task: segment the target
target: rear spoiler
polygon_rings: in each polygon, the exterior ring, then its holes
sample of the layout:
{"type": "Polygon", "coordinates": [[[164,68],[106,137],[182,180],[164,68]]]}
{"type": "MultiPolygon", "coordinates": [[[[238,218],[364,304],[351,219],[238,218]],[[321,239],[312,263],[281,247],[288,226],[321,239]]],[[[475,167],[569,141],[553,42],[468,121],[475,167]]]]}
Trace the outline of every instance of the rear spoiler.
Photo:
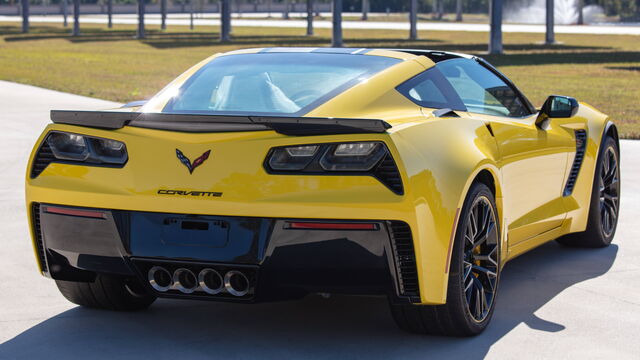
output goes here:
{"type": "Polygon", "coordinates": [[[85,111],[51,110],[51,119],[54,123],[75,125],[105,129],[119,129],[125,126],[194,133],[247,131],[274,130],[280,134],[297,136],[366,133],[383,133],[392,126],[383,120],[363,119],[351,119],[296,117],[245,116],[208,115],[161,113],[147,113],[116,111],[85,111]]]}

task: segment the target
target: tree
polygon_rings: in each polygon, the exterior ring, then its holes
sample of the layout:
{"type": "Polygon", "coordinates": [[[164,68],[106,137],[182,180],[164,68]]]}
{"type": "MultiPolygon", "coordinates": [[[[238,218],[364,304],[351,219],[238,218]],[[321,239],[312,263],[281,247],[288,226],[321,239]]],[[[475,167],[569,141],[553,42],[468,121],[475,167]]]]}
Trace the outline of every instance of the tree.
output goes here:
{"type": "Polygon", "coordinates": [[[546,25],[545,44],[549,45],[555,43],[554,24],[554,8],[555,10],[554,0],[546,0],[546,25]]]}
{"type": "Polygon", "coordinates": [[[463,20],[463,0],[456,0],[456,21],[460,22],[461,21],[463,20]]]}
{"type": "Polygon", "coordinates": [[[284,4],[283,19],[288,20],[289,18],[289,13],[290,1],[288,0],[284,0],[284,4]]]}
{"type": "Polygon", "coordinates": [[[367,19],[368,21],[368,12],[370,11],[369,6],[369,0],[362,0],[362,15],[361,19],[366,21],[367,19]]]}
{"type": "MultiPolygon", "coordinates": [[[[107,4],[108,20],[108,28],[112,28],[113,26],[112,20],[113,10],[113,0],[108,0],[107,4]]],[[[66,0],[62,0],[65,1],[66,3],[66,0]]]]}
{"type": "Polygon", "coordinates": [[[502,37],[502,31],[501,27],[502,23],[502,17],[503,5],[502,0],[491,0],[490,5],[490,34],[489,47],[488,52],[491,54],[500,54],[503,52],[502,37]]]}
{"type": "Polygon", "coordinates": [[[313,24],[313,16],[314,18],[313,9],[313,0],[306,0],[307,20],[307,28],[306,35],[308,36],[312,36],[314,35],[313,24]]]}
{"type": "Polygon", "coordinates": [[[23,17],[22,26],[22,32],[24,33],[28,33],[29,31],[29,0],[22,0],[21,4],[22,8],[22,19],[23,17]]]}
{"type": "Polygon", "coordinates": [[[67,0],[61,0],[62,11],[63,15],[63,26],[66,27],[68,26],[68,19],[67,21],[68,13],[68,5],[67,0]]]}
{"type": "Polygon", "coordinates": [[[410,12],[409,16],[410,24],[410,37],[409,35],[410,40],[417,40],[418,36],[417,29],[417,13],[418,9],[417,0],[410,0],[410,12]]]}
{"type": "Polygon", "coordinates": [[[72,36],[79,36],[80,34],[80,24],[79,20],[80,12],[80,0],[73,0],[74,22],[72,33],[72,36]]]}
{"type": "MultiPolygon", "coordinates": [[[[161,12],[161,28],[162,30],[166,30],[167,9],[167,0],[160,0],[161,12]]],[[[109,0],[111,1],[113,0],[109,0]]]]}
{"type": "Polygon", "coordinates": [[[220,7],[221,28],[220,37],[220,42],[227,42],[231,40],[230,35],[231,22],[230,5],[230,0],[221,0],[220,7]]]}
{"type": "Polygon", "coordinates": [[[342,0],[333,0],[332,5],[332,47],[343,47],[342,28],[342,0]]]}
{"type": "Polygon", "coordinates": [[[145,30],[144,17],[145,19],[145,0],[138,0],[138,22],[137,33],[136,38],[140,39],[144,39],[146,37],[145,30]]]}

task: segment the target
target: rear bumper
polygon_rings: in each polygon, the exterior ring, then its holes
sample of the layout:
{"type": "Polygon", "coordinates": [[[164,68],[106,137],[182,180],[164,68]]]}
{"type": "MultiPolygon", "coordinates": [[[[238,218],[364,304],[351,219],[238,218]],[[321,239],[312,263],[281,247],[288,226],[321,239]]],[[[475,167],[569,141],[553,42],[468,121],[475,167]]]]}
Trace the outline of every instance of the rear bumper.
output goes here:
{"type": "Polygon", "coordinates": [[[167,291],[160,292],[149,286],[148,290],[164,297],[185,297],[211,300],[270,301],[303,296],[308,293],[319,292],[372,295],[387,295],[399,302],[420,302],[416,264],[411,231],[408,225],[402,221],[372,220],[322,220],[200,215],[194,215],[82,208],[35,203],[31,206],[36,247],[42,268],[46,275],[59,280],[88,281],[97,273],[139,277],[148,286],[147,275],[152,266],[163,266],[171,272],[180,267],[188,268],[196,274],[204,268],[211,268],[223,273],[233,270],[244,271],[251,281],[251,291],[246,296],[235,297],[225,292],[212,295],[198,289],[192,293],[186,294],[173,287],[167,291]]]}

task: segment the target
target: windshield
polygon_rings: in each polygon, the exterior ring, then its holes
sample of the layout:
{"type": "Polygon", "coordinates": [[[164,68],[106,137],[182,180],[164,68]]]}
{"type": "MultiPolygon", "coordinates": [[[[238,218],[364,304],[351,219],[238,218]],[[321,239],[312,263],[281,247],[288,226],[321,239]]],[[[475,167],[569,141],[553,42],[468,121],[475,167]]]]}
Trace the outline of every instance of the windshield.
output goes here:
{"type": "Polygon", "coordinates": [[[196,113],[234,115],[286,115],[291,116],[302,115],[361,81],[365,80],[374,74],[401,61],[399,59],[377,56],[316,53],[258,53],[224,56],[218,57],[199,70],[183,85],[178,94],[169,101],[163,111],[173,113],[196,113]]]}

